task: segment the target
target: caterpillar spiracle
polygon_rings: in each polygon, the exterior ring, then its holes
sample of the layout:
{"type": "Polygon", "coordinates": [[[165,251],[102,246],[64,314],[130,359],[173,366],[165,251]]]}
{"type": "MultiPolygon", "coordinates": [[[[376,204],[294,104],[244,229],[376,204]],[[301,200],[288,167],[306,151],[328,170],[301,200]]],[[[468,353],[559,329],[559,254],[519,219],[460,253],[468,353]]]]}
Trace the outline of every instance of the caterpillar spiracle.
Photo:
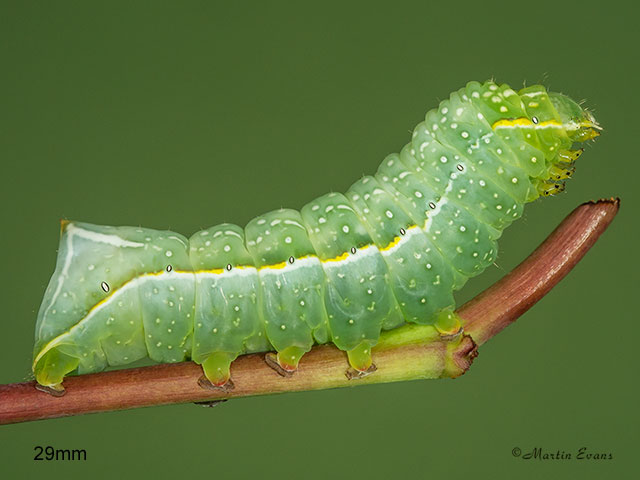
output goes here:
{"type": "Polygon", "coordinates": [[[518,90],[489,81],[471,82],[429,111],[400,152],[386,156],[375,174],[356,181],[345,194],[329,193],[309,202],[301,210],[281,209],[255,217],[244,229],[234,224],[221,224],[185,237],[175,232],[133,227],[115,227],[63,221],[56,268],[47,288],[37,318],[33,364],[36,381],[51,392],[63,392],[63,377],[73,372],[83,374],[148,358],[158,362],[178,362],[190,359],[202,366],[209,387],[230,387],[230,365],[241,353],[268,352],[271,364],[282,373],[295,371],[302,356],[316,344],[331,343],[347,353],[351,368],[364,373],[373,369],[371,351],[383,330],[395,328],[407,322],[433,326],[443,335],[456,333],[462,324],[454,311],[453,293],[494,261],[497,254],[497,241],[504,229],[522,215],[524,203],[561,191],[583,149],[571,149],[573,143],[596,138],[600,129],[592,114],[568,97],[537,85],[518,90]]]}

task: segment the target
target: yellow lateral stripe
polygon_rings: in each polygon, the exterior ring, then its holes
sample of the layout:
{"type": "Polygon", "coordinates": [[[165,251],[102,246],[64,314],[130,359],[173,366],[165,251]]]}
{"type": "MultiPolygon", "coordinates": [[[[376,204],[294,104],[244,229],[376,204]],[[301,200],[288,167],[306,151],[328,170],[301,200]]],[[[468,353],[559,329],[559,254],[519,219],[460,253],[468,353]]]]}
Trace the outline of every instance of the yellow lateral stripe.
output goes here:
{"type": "Polygon", "coordinates": [[[321,260],[322,263],[334,262],[338,262],[344,260],[348,257],[348,252],[345,252],[333,258],[328,259],[324,260],[321,260]]]}
{"type": "Polygon", "coordinates": [[[287,266],[287,262],[285,261],[279,263],[271,265],[266,265],[258,268],[258,270],[271,269],[281,269],[287,266]]]}
{"type": "Polygon", "coordinates": [[[519,127],[539,129],[551,127],[552,128],[564,128],[567,130],[573,130],[579,128],[593,128],[601,130],[600,126],[589,121],[582,121],[578,123],[572,122],[565,124],[563,124],[555,120],[550,120],[537,123],[533,123],[530,119],[524,117],[513,119],[501,119],[497,121],[491,126],[494,131],[498,128],[510,128],[519,127]]]}
{"type": "Polygon", "coordinates": [[[501,119],[497,121],[492,125],[492,129],[504,127],[527,126],[531,126],[534,124],[527,118],[522,117],[515,119],[501,119]]]}
{"type": "Polygon", "coordinates": [[[502,119],[497,121],[492,125],[492,129],[501,128],[524,127],[539,128],[554,127],[558,128],[563,127],[563,124],[555,120],[551,120],[540,122],[536,124],[529,119],[525,117],[522,117],[514,119],[502,119]]]}
{"type": "Polygon", "coordinates": [[[394,247],[400,242],[401,238],[402,237],[396,236],[391,242],[384,247],[379,250],[382,251],[386,251],[394,247]]]}
{"type": "MultiPolygon", "coordinates": [[[[275,264],[267,265],[257,268],[258,271],[266,269],[282,269],[286,267],[288,263],[287,261],[283,261],[275,264]]],[[[307,255],[294,259],[299,261],[302,260],[309,258],[318,258],[314,255],[310,254],[311,255],[307,255]]]]}

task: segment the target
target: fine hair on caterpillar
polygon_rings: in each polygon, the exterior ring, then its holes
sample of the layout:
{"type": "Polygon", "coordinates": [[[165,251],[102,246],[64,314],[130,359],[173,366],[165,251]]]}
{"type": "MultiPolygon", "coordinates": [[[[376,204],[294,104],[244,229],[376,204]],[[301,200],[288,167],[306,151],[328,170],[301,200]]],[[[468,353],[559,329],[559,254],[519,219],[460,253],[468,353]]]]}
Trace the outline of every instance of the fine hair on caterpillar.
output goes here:
{"type": "Polygon", "coordinates": [[[52,392],[63,392],[63,378],[70,373],[91,373],[148,357],[157,362],[179,362],[189,358],[203,367],[202,388],[233,389],[230,365],[242,353],[267,352],[266,362],[282,375],[294,374],[303,355],[315,344],[332,343],[347,354],[351,379],[375,372],[375,358],[371,352],[382,332],[409,323],[431,326],[438,335],[449,336],[461,332],[452,293],[495,261],[501,231],[521,216],[526,202],[561,192],[583,150],[572,145],[595,138],[601,129],[592,114],[568,97],[535,85],[516,91],[504,84],[469,82],[429,112],[414,129],[410,141],[397,153],[386,156],[374,174],[357,180],[345,193],[330,193],[310,201],[299,210],[281,209],[262,214],[243,227],[225,223],[195,233],[189,238],[174,232],[135,227],[111,227],[79,222],[63,222],[56,269],[47,288],[37,318],[33,364],[37,384],[52,392]]]}

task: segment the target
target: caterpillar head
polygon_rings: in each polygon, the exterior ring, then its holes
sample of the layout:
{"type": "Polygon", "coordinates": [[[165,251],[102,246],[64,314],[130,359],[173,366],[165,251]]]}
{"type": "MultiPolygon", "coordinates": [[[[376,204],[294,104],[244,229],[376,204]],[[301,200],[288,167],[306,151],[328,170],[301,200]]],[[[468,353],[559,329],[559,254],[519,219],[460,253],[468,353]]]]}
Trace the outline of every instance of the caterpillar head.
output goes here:
{"type": "Polygon", "coordinates": [[[583,142],[598,137],[602,129],[591,112],[567,96],[559,93],[549,92],[548,97],[555,111],[555,125],[561,127],[559,137],[553,137],[553,150],[556,154],[549,160],[548,169],[542,177],[534,180],[534,184],[539,195],[546,196],[557,194],[564,190],[565,185],[563,180],[570,178],[575,171],[574,162],[583,152],[584,148],[570,149],[571,142],[583,142]],[[560,148],[556,149],[558,142],[560,140],[560,148]],[[561,125],[556,124],[559,120],[561,125]],[[560,139],[564,136],[564,140],[560,139]]]}
{"type": "Polygon", "coordinates": [[[549,92],[549,98],[560,117],[562,123],[568,136],[572,141],[581,142],[595,138],[600,135],[602,128],[597,122],[592,113],[564,94],[549,92]]]}

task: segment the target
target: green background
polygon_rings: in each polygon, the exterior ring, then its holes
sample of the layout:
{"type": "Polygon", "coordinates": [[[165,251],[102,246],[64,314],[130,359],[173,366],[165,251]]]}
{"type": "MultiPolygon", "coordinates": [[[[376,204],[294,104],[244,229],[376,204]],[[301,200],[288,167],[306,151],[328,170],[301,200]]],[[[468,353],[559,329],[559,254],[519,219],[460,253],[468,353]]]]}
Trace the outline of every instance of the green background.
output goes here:
{"type": "Polygon", "coordinates": [[[615,2],[452,2],[379,5],[330,3],[134,2],[1,2],[0,17],[0,158],[2,181],[0,384],[28,380],[36,312],[55,263],[60,217],[102,224],[169,228],[185,234],[225,221],[243,224],[259,213],[279,207],[298,207],[328,190],[343,191],[362,174],[373,173],[384,156],[400,149],[426,111],[470,80],[493,78],[516,86],[539,83],[586,101],[605,128],[604,135],[587,149],[565,194],[529,205],[523,218],[504,233],[497,265],[467,285],[457,298],[467,300],[513,268],[579,203],[600,197],[621,196],[622,212],[591,252],[563,282],[515,324],[484,346],[468,374],[456,380],[423,381],[233,400],[211,410],[189,404],[66,418],[0,427],[0,467],[3,477],[40,475],[44,478],[143,476],[185,478],[387,478],[536,477],[628,478],[638,465],[639,432],[637,354],[638,221],[638,62],[637,7],[632,11],[615,2]],[[583,445],[593,452],[612,452],[613,461],[526,461],[512,456],[511,449],[576,452],[583,445]],[[87,449],[87,462],[33,462],[35,445],[87,449]]]}

